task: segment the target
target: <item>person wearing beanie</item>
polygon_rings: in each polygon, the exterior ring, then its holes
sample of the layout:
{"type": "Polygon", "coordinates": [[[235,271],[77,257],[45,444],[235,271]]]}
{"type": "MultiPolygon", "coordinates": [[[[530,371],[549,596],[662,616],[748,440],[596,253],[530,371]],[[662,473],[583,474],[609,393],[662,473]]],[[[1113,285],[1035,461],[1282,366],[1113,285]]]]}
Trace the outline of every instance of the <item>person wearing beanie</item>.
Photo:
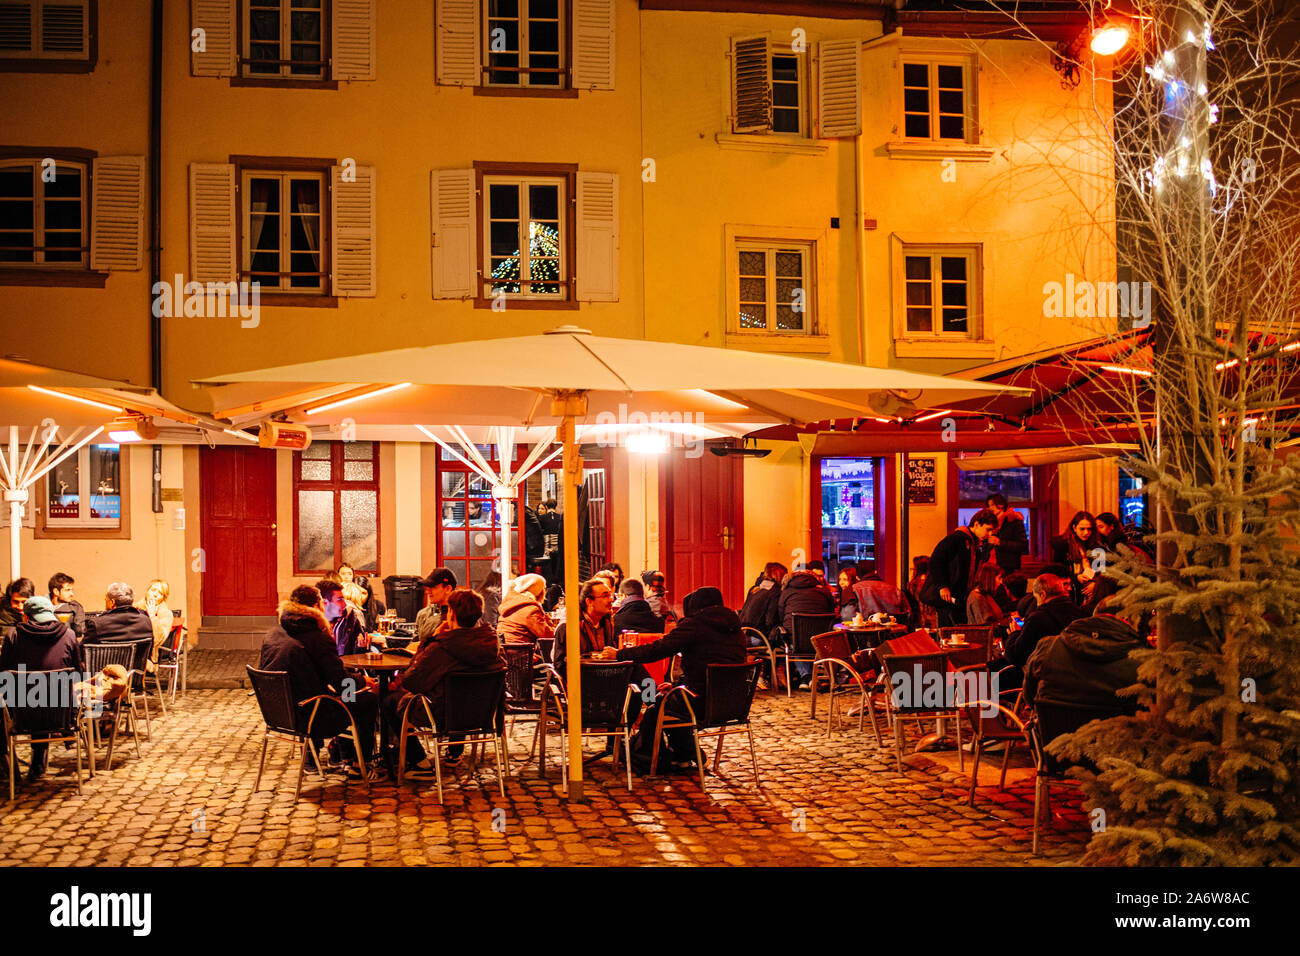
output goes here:
{"type": "Polygon", "coordinates": [[[542,607],[541,600],[547,584],[543,576],[529,573],[516,578],[502,598],[499,609],[497,632],[505,643],[534,643],[538,640],[554,638],[554,631],[549,617],[542,607]]]}
{"type": "MultiPolygon", "coordinates": [[[[22,606],[23,620],[8,631],[0,648],[0,671],[23,669],[29,672],[72,668],[79,672],[84,671],[83,656],[80,644],[71,628],[56,617],[52,602],[45,596],[27,597],[22,606]]],[[[47,743],[32,743],[31,761],[27,780],[32,783],[45,773],[48,748],[47,743]]],[[[6,745],[4,726],[0,725],[0,748],[6,745]]]]}

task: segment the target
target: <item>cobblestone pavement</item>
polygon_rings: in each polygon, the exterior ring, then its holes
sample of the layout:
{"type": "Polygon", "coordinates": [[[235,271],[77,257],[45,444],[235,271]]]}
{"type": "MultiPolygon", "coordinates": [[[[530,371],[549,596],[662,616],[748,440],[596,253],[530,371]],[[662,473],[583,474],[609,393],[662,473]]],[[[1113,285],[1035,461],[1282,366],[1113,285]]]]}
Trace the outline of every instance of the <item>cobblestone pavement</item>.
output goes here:
{"type": "Polygon", "coordinates": [[[501,799],[489,764],[475,775],[462,767],[440,806],[431,781],[403,786],[306,777],[300,800],[292,798],[296,764],[289,745],[273,743],[261,792],[253,790],[264,728],[254,701],[244,689],[192,689],[163,717],[154,716],[152,743],[118,748],[112,773],[100,773],[76,794],[71,751],[52,750],[50,775],[0,810],[0,863],[7,865],[273,865],[704,864],[727,865],[1059,864],[1077,861],[1088,831],[1073,786],[1055,787],[1052,821],[1037,859],[1029,855],[1033,795],[1032,772],[1014,759],[1006,794],[996,791],[998,759],[987,760],[974,809],[964,803],[967,776],[956,771],[956,753],[908,757],[899,776],[891,749],[877,750],[873,736],[847,729],[826,737],[824,721],[808,719],[808,698],[759,693],[752,713],[763,789],[755,788],[743,735],[728,738],[721,771],[702,793],[697,777],[635,778],[631,794],[606,758],[589,765],[586,803],[568,803],[560,796],[557,763],[548,781],[538,778],[536,760],[523,767],[533,724],[520,722],[514,729],[506,799],[501,799]]]}

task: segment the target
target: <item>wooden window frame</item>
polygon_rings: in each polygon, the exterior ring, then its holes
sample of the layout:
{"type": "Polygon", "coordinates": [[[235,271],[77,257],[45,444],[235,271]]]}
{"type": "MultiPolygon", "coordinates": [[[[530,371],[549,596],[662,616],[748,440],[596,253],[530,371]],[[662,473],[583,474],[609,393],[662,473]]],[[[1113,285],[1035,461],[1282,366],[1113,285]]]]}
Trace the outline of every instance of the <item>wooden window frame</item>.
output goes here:
{"type": "MultiPolygon", "coordinates": [[[[435,542],[438,566],[446,567],[448,561],[465,563],[467,580],[458,580],[459,585],[477,588],[479,583],[470,572],[477,565],[485,565],[489,574],[494,557],[475,557],[470,555],[468,538],[471,528],[490,531],[493,536],[494,551],[500,556],[500,531],[495,515],[490,525],[470,526],[467,520],[464,526],[443,526],[443,507],[445,502],[469,502],[468,483],[471,477],[481,478],[477,472],[449,456],[445,458],[443,449],[438,445],[434,451],[435,471],[434,483],[435,521],[435,542]],[[443,494],[443,476],[449,473],[466,475],[466,495],[449,497],[443,494]],[[444,531],[463,532],[467,536],[464,555],[448,555],[445,550],[444,531]]],[[[522,519],[526,500],[526,487],[522,484],[517,487],[513,510],[513,527],[517,534],[517,542],[522,547],[525,543],[522,519]]],[[[516,445],[513,465],[518,468],[528,451],[526,446],[516,445]]],[[[480,451],[491,466],[498,466],[497,450],[494,444],[488,452],[480,451]]],[[[511,561],[523,567],[525,556],[512,546],[511,561]]],[[[493,502],[496,508],[496,498],[488,498],[493,502]]]]}
{"type": "MultiPolygon", "coordinates": [[[[321,51],[322,65],[320,78],[303,77],[284,74],[277,76],[269,74],[250,74],[245,72],[252,61],[246,47],[251,41],[247,24],[251,9],[248,0],[238,0],[236,13],[235,34],[237,57],[235,74],[231,79],[231,86],[238,86],[337,90],[339,83],[331,78],[332,50],[331,44],[333,7],[332,0],[321,0],[321,51]]],[[[280,0],[282,5],[291,0],[280,0]]]]}
{"type": "MultiPolygon", "coordinates": [[[[501,94],[541,96],[576,97],[578,92],[572,83],[573,55],[573,19],[572,0],[558,0],[559,32],[560,82],[553,86],[533,86],[526,83],[491,83],[488,78],[493,71],[490,61],[489,0],[478,0],[480,13],[480,75],[474,89],[477,94],[501,94]]],[[[521,62],[525,56],[526,40],[525,18],[521,12],[531,0],[518,0],[520,28],[518,40],[521,62]]],[[[521,65],[516,78],[527,79],[525,67],[521,65]]]]}
{"type": "MultiPolygon", "coordinates": [[[[768,326],[764,329],[740,327],[737,315],[737,333],[742,334],[750,332],[783,335],[796,335],[805,336],[813,333],[816,326],[816,315],[812,292],[815,286],[814,265],[816,251],[814,241],[797,241],[775,242],[747,239],[737,239],[732,249],[737,259],[742,252],[760,252],[766,257],[763,276],[765,284],[764,305],[768,326]],[[800,251],[803,264],[799,287],[805,290],[802,329],[778,329],[776,311],[780,303],[776,295],[777,276],[775,258],[781,251],[800,251]]],[[[737,287],[741,278],[737,261],[737,287]]],[[[737,288],[737,304],[740,305],[739,288],[737,288]]]]}
{"type": "Polygon", "coordinates": [[[0,286],[47,286],[104,288],[108,272],[90,270],[90,239],[92,227],[93,167],[98,154],[93,150],[65,147],[19,146],[0,146],[0,161],[17,160],[34,163],[38,166],[43,159],[50,158],[59,163],[79,166],[84,170],[83,204],[83,220],[85,260],[82,264],[56,264],[12,263],[0,264],[0,286]]]}
{"type": "MultiPolygon", "coordinates": [[[[1028,550],[1022,557],[1022,563],[1027,559],[1040,560],[1049,556],[1050,539],[1056,534],[1054,529],[1057,509],[1056,499],[1056,465],[1011,466],[1030,468],[1032,499],[1008,499],[1007,508],[1011,510],[1028,511],[1032,520],[1027,536],[1028,550]]],[[[960,471],[954,463],[954,457],[950,454],[947,461],[948,481],[948,528],[958,527],[960,510],[973,508],[982,509],[985,502],[959,498],[960,471]]]]}
{"type": "Polygon", "coordinates": [[[263,172],[269,175],[280,175],[301,172],[319,173],[323,179],[321,198],[321,268],[325,279],[321,292],[263,290],[262,307],[290,306],[299,307],[337,308],[338,300],[332,292],[333,284],[331,194],[332,183],[331,170],[336,161],[326,158],[231,155],[228,160],[235,168],[236,281],[244,278],[251,261],[245,262],[244,255],[246,237],[244,223],[246,216],[243,184],[245,173],[263,172]]]}
{"type": "Polygon", "coordinates": [[[900,55],[898,80],[899,84],[897,125],[901,142],[912,144],[928,144],[938,147],[949,146],[978,145],[978,105],[975,72],[970,56],[958,53],[919,52],[904,52],[900,55]],[[961,138],[947,138],[939,136],[939,102],[938,71],[939,66],[958,66],[962,72],[963,118],[963,134],[961,138]],[[928,112],[930,136],[908,136],[906,125],[905,79],[906,67],[911,64],[927,65],[928,112]]]}
{"type": "MultiPolygon", "coordinates": [[[[995,353],[994,335],[985,306],[987,291],[986,251],[994,247],[988,235],[937,236],[893,233],[890,238],[893,340],[895,354],[900,357],[992,357],[995,353]],[[961,254],[972,256],[967,275],[967,333],[909,332],[907,328],[906,279],[906,259],[909,255],[952,256],[961,254]]],[[[941,328],[941,303],[931,299],[932,317],[938,313],[941,328]]]]}
{"type": "Polygon", "coordinates": [[[726,224],[724,230],[725,317],[724,321],[726,344],[761,350],[785,352],[794,351],[829,353],[830,325],[821,277],[828,274],[826,259],[828,242],[824,230],[795,227],[774,227],[758,225],[726,224]],[[739,275],[738,254],[742,246],[765,246],[774,248],[783,245],[807,246],[809,250],[806,262],[805,329],[801,331],[742,329],[739,325],[739,275]]]}
{"type": "Polygon", "coordinates": [[[0,55],[0,73],[14,72],[25,73],[90,73],[96,69],[98,52],[97,41],[97,14],[98,0],[86,0],[87,8],[86,27],[87,31],[86,54],[84,58],[65,58],[40,55],[39,51],[32,50],[32,55],[8,57],[0,55]]]}
{"type": "Polygon", "coordinates": [[[308,576],[333,572],[343,561],[342,546],[342,513],[340,493],[347,490],[374,490],[375,496],[376,559],[374,570],[356,567],[356,572],[377,578],[381,573],[382,545],[380,462],[380,442],[372,441],[373,468],[372,479],[364,481],[343,479],[344,447],[348,442],[330,441],[331,480],[305,480],[301,478],[301,451],[293,451],[291,460],[292,498],[293,572],[295,576],[308,576]],[[299,491],[331,491],[333,496],[334,542],[334,566],[324,569],[305,569],[301,567],[299,549],[299,491]]]}
{"type": "Polygon", "coordinates": [[[36,482],[36,500],[37,514],[33,529],[33,539],[64,540],[82,539],[93,540],[127,540],[131,539],[130,502],[130,477],[131,457],[129,444],[119,444],[119,477],[121,505],[118,527],[62,525],[48,525],[48,473],[36,482]]]}
{"type": "Polygon", "coordinates": [[[507,163],[475,161],[473,165],[476,178],[477,206],[477,268],[474,308],[492,308],[494,299],[483,294],[488,282],[486,252],[490,242],[487,193],[484,182],[486,177],[551,178],[563,181],[564,193],[561,215],[562,228],[568,232],[562,238],[563,260],[567,266],[567,274],[564,278],[564,297],[545,298],[506,293],[510,309],[535,310],[577,310],[579,306],[576,296],[577,230],[577,164],[507,163]]]}
{"type": "Polygon", "coordinates": [[[903,333],[906,338],[963,341],[979,338],[979,316],[973,306],[978,300],[978,288],[980,276],[979,249],[973,246],[940,246],[904,246],[902,251],[904,270],[902,280],[904,285],[903,310],[903,333]],[[965,332],[950,332],[943,329],[944,316],[942,259],[963,259],[966,263],[966,274],[964,282],[966,289],[965,319],[967,328],[965,332]],[[906,276],[906,263],[909,258],[927,259],[930,263],[929,284],[931,288],[930,317],[931,327],[929,331],[908,329],[907,311],[915,307],[908,304],[905,287],[912,281],[906,276]]]}
{"type": "Polygon", "coordinates": [[[766,131],[755,131],[760,134],[804,140],[811,139],[812,122],[811,111],[809,54],[774,49],[769,45],[769,63],[773,118],[773,128],[766,131]],[[775,125],[777,106],[775,102],[775,90],[777,83],[775,76],[775,60],[778,56],[795,59],[797,68],[797,74],[799,130],[794,132],[776,130],[775,125]]]}

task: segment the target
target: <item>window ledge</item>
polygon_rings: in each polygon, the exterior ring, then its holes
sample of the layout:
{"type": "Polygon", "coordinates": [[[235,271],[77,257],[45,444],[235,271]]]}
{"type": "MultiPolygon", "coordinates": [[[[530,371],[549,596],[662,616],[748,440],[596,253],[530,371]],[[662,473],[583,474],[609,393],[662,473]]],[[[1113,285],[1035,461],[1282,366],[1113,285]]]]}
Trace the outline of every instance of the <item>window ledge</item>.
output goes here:
{"type": "Polygon", "coordinates": [[[968,357],[985,358],[992,358],[996,356],[996,343],[990,340],[956,340],[929,338],[894,338],[894,352],[897,357],[964,358],[968,357]]]}
{"type": "Polygon", "coordinates": [[[780,152],[807,155],[821,155],[827,152],[828,146],[810,138],[760,133],[750,134],[736,134],[719,132],[715,136],[716,141],[722,148],[769,152],[780,152]]]}
{"type": "Polygon", "coordinates": [[[260,297],[259,304],[261,308],[276,307],[338,308],[339,299],[334,296],[309,294],[305,293],[287,293],[263,292],[260,297]]]}
{"type": "Polygon", "coordinates": [[[22,58],[0,57],[0,73],[92,73],[95,68],[95,62],[86,59],[74,60],[70,59],[22,58]]]}
{"type": "Polygon", "coordinates": [[[518,97],[545,98],[561,98],[574,99],[578,98],[579,92],[576,88],[517,87],[501,86],[473,86],[473,96],[518,97]]]}
{"type": "Polygon", "coordinates": [[[242,76],[237,76],[230,79],[230,87],[333,90],[337,90],[339,86],[338,81],[329,79],[306,79],[242,76]]]}
{"type": "Polygon", "coordinates": [[[87,288],[104,288],[109,273],[89,271],[84,269],[19,269],[3,268],[0,272],[0,286],[53,286],[87,288]]]}
{"type": "MultiPolygon", "coordinates": [[[[515,299],[507,297],[504,301],[504,311],[521,310],[527,311],[532,310],[579,310],[579,303],[571,299],[515,299]]],[[[473,299],[475,309],[492,309],[495,299],[478,297],[473,299]]]]}
{"type": "Polygon", "coordinates": [[[724,341],[727,347],[769,352],[793,352],[830,353],[830,336],[823,334],[781,333],[757,332],[752,333],[736,332],[728,332],[724,341]]]}
{"type": "Polygon", "coordinates": [[[885,144],[890,158],[898,159],[935,160],[951,159],[963,162],[990,162],[995,154],[993,147],[959,143],[946,144],[941,142],[903,141],[892,141],[885,144]]]}

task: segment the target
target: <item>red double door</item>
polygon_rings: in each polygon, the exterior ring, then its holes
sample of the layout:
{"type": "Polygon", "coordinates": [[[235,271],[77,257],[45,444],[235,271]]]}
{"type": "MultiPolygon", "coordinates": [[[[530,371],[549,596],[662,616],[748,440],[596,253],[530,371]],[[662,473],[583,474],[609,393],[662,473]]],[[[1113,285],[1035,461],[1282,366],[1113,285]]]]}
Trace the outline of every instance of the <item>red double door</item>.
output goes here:
{"type": "Polygon", "coordinates": [[[202,610],[208,616],[266,615],[274,613],[277,605],[276,516],[276,452],[252,448],[200,448],[200,538],[203,551],[202,610]]]}
{"type": "Polygon", "coordinates": [[[698,457],[688,457],[684,451],[675,451],[663,460],[660,473],[660,535],[662,560],[671,592],[668,598],[678,608],[687,594],[699,587],[710,586],[720,588],[727,606],[738,609],[744,597],[743,506],[743,458],[731,456],[719,457],[708,451],[698,457]]]}

